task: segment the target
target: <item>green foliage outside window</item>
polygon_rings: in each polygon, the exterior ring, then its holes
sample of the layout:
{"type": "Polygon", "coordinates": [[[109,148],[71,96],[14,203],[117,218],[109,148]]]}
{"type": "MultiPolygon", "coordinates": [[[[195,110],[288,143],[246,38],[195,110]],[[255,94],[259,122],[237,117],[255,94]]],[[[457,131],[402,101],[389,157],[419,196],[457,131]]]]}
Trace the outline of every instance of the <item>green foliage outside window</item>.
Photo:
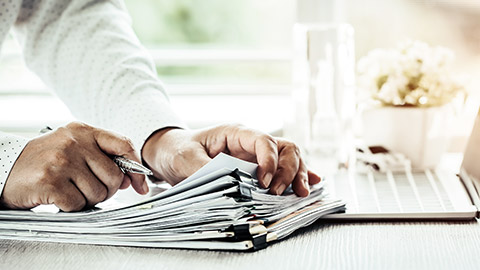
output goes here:
{"type": "MultiPolygon", "coordinates": [[[[126,0],[126,6],[133,20],[133,27],[143,44],[150,48],[160,48],[183,49],[188,48],[203,49],[233,49],[290,50],[291,31],[294,13],[292,0],[155,0],[126,0]]],[[[180,83],[184,82],[193,83],[237,83],[241,82],[256,83],[288,83],[290,79],[290,65],[286,63],[270,63],[255,62],[251,63],[225,63],[188,66],[158,66],[157,71],[164,82],[180,83]]]]}
{"type": "Polygon", "coordinates": [[[160,45],[160,46],[185,44],[203,44],[239,47],[289,48],[292,24],[294,16],[294,1],[289,0],[152,0],[126,0],[126,6],[133,19],[133,26],[141,41],[149,45],[160,45]]]}

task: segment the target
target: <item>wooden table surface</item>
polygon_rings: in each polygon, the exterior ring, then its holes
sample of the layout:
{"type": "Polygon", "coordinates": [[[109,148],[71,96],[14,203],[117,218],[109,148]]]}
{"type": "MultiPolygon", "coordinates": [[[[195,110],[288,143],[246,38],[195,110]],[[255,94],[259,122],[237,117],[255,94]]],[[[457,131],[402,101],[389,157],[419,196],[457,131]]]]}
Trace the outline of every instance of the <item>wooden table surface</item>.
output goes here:
{"type": "Polygon", "coordinates": [[[271,246],[263,250],[251,253],[136,248],[47,243],[0,240],[0,269],[154,269],[240,269],[244,270],[261,269],[480,269],[480,225],[478,221],[469,222],[424,222],[326,223],[318,222],[271,246]]]}

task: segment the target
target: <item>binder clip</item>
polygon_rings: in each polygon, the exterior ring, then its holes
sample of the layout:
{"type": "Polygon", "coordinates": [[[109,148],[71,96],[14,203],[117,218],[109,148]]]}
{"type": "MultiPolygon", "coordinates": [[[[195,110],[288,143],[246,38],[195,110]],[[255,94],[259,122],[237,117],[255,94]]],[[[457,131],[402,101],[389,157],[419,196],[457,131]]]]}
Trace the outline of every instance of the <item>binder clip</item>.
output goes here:
{"type": "Polygon", "coordinates": [[[231,176],[235,178],[237,180],[243,183],[245,183],[252,186],[253,188],[256,184],[256,181],[250,174],[243,171],[237,168],[231,174],[231,176]]]}
{"type": "Polygon", "coordinates": [[[238,185],[238,189],[237,196],[234,198],[238,201],[243,202],[248,202],[252,200],[252,195],[251,186],[241,182],[238,185]]]}
{"type": "Polygon", "coordinates": [[[262,225],[255,223],[244,223],[240,224],[233,224],[226,230],[234,232],[234,241],[252,240],[256,235],[265,234],[267,231],[266,227],[262,225]]]}
{"type": "Polygon", "coordinates": [[[233,231],[235,236],[234,239],[237,241],[249,240],[253,237],[252,236],[250,233],[250,224],[246,223],[244,224],[232,224],[228,229],[229,231],[233,231]]]}
{"type": "Polygon", "coordinates": [[[248,202],[252,201],[252,189],[254,189],[254,187],[250,185],[239,181],[237,185],[237,190],[238,191],[230,193],[224,195],[226,195],[233,198],[238,202],[248,202]]]}
{"type": "Polygon", "coordinates": [[[252,241],[253,247],[251,251],[255,251],[266,248],[268,246],[267,237],[267,233],[263,233],[255,236],[253,236],[252,241]]]}

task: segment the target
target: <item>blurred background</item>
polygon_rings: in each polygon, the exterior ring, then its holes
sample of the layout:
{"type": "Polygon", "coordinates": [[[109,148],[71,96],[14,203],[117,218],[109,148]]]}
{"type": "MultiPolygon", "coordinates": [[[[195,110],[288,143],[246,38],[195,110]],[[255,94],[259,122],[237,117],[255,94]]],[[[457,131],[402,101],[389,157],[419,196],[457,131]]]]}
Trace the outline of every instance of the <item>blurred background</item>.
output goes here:
{"type": "MultiPolygon", "coordinates": [[[[231,122],[241,123],[268,132],[275,132],[281,129],[290,105],[292,73],[292,28],[295,22],[348,22],[355,28],[355,52],[357,60],[372,49],[394,47],[400,42],[410,39],[422,40],[432,45],[441,45],[452,49],[456,53],[455,70],[459,73],[467,74],[470,97],[465,115],[455,129],[459,141],[469,134],[472,118],[480,101],[480,1],[472,0],[361,0],[231,0],[227,2],[220,0],[125,0],[126,7],[132,18],[133,28],[142,42],[150,51],[155,61],[159,77],[165,82],[173,104],[179,114],[194,128],[218,123],[231,122]]],[[[3,46],[0,61],[0,130],[25,135],[36,134],[44,125],[57,126],[72,120],[67,108],[43,85],[41,80],[24,68],[20,48],[11,35],[3,46]]]]}

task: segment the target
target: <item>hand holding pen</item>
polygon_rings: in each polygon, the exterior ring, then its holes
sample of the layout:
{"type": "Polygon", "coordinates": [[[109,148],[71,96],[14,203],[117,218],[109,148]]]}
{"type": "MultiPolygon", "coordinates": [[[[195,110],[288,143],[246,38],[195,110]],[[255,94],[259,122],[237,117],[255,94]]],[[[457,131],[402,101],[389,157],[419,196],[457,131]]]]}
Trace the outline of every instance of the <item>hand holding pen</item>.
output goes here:
{"type": "Polygon", "coordinates": [[[144,175],[138,173],[149,174],[148,170],[140,165],[140,159],[129,141],[111,132],[79,123],[72,123],[29,141],[16,161],[7,179],[3,193],[0,199],[1,207],[13,209],[27,209],[42,204],[54,204],[64,211],[75,211],[92,206],[111,197],[117,190],[127,188],[130,184],[139,194],[147,194],[148,186],[144,175]],[[111,157],[115,157],[114,163],[111,157]],[[118,166],[122,166],[123,172],[118,166]]]}
{"type": "MultiPolygon", "coordinates": [[[[130,173],[143,174],[148,176],[152,176],[153,172],[149,169],[135,161],[128,159],[122,156],[114,156],[112,159],[122,171],[122,172],[126,173],[130,173]]],[[[53,130],[53,129],[48,126],[44,127],[41,131],[40,129],[40,134],[44,134],[49,132],[53,130]]]]}

